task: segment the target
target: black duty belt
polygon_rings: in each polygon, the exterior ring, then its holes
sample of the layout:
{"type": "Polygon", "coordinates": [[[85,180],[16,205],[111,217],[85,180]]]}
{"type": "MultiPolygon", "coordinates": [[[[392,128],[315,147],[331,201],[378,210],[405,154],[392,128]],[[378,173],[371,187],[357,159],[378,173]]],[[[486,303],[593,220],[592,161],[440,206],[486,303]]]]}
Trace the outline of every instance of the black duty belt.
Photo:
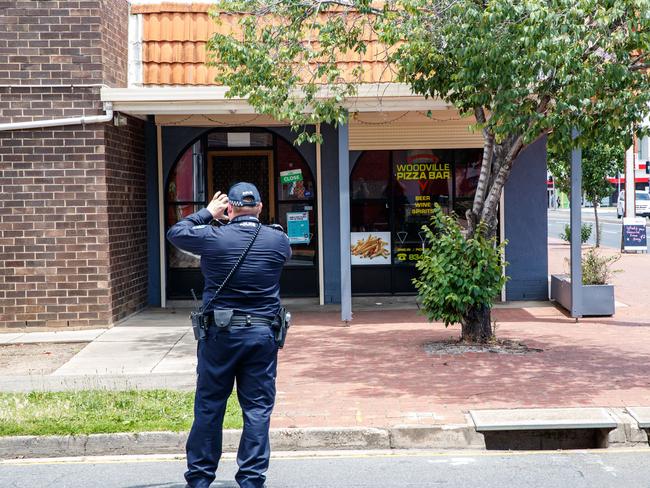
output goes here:
{"type": "MultiPolygon", "coordinates": [[[[275,320],[260,316],[252,315],[233,315],[230,324],[231,327],[263,326],[272,326],[275,320]]],[[[215,326],[213,314],[209,313],[206,317],[207,321],[207,326],[211,327],[215,326]]]]}

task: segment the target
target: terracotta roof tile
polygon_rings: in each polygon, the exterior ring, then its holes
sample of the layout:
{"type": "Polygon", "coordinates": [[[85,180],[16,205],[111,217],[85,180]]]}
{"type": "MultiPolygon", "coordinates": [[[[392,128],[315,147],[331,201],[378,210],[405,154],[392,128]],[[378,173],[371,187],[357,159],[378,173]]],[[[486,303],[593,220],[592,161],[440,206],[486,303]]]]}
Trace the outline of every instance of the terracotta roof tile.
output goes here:
{"type": "MultiPolygon", "coordinates": [[[[131,14],[143,14],[142,60],[143,64],[143,85],[206,85],[215,84],[216,68],[206,66],[206,47],[209,37],[216,32],[227,34],[237,34],[242,31],[238,24],[239,15],[219,15],[220,22],[216,22],[209,14],[210,4],[193,4],[162,3],[154,5],[132,5],[131,14]]],[[[385,63],[377,60],[383,48],[373,37],[372,32],[365,32],[365,36],[368,40],[367,50],[364,54],[350,53],[344,55],[338,65],[346,79],[351,79],[351,73],[359,63],[363,63],[364,71],[360,82],[366,83],[394,81],[394,75],[387,67],[385,63]]]]}
{"type": "Polygon", "coordinates": [[[178,41],[168,42],[147,42],[143,43],[142,61],[146,63],[206,63],[206,42],[182,42],[178,41]]]}

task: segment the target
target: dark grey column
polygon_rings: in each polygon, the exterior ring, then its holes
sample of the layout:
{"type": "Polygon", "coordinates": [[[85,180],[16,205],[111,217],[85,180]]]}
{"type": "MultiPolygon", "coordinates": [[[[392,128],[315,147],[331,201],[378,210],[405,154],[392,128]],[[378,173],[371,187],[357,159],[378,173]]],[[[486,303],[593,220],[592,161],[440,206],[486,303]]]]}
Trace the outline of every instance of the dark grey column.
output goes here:
{"type": "Polygon", "coordinates": [[[323,252],[324,294],[325,303],[340,303],[341,299],[340,248],[340,234],[339,217],[340,213],[339,194],[339,157],[338,130],[327,124],[321,124],[321,130],[323,141],[321,147],[322,181],[323,213],[323,252]]]}
{"type": "Polygon", "coordinates": [[[543,139],[534,143],[521,153],[513,165],[512,172],[504,190],[504,221],[505,237],[508,241],[505,252],[508,265],[506,270],[509,280],[506,285],[506,297],[507,301],[530,300],[548,300],[548,245],[546,177],[547,173],[546,156],[546,141],[543,139]]]}
{"type": "MultiPolygon", "coordinates": [[[[570,252],[571,256],[570,262],[571,266],[571,317],[582,317],[582,279],[581,256],[581,210],[582,188],[582,155],[580,146],[573,149],[571,157],[571,185],[570,208],[571,234],[570,252]]],[[[572,135],[574,139],[579,135],[574,128],[572,135]]]]}
{"type": "Polygon", "coordinates": [[[160,297],[161,278],[160,273],[160,254],[159,239],[160,233],[159,224],[157,150],[157,132],[154,117],[149,115],[145,127],[145,148],[146,182],[147,222],[147,259],[148,275],[147,302],[149,306],[161,306],[160,297]]]}
{"type": "Polygon", "coordinates": [[[339,197],[340,219],[339,223],[340,233],[340,264],[341,286],[341,320],[347,322],[352,319],[351,298],[351,282],[350,233],[350,179],[348,175],[350,174],[348,134],[349,125],[339,125],[338,152],[339,180],[339,197]]]}

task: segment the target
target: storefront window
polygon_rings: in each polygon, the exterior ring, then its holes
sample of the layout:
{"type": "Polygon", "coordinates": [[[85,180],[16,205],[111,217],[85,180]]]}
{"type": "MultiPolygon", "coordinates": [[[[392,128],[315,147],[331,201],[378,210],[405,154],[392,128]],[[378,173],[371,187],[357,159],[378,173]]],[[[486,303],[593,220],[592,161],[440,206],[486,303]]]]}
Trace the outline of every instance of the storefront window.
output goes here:
{"type": "Polygon", "coordinates": [[[351,180],[351,232],[390,232],[389,212],[390,190],[390,151],[367,151],[360,156],[354,167],[351,180]]]}
{"type": "MultiPolygon", "coordinates": [[[[199,256],[184,251],[174,246],[168,246],[168,252],[169,266],[172,268],[198,268],[200,265],[200,260],[199,256]]],[[[200,210],[205,205],[186,204],[178,205],[169,206],[167,217],[168,228],[185,217],[200,210]]]]}
{"type": "Polygon", "coordinates": [[[386,200],[389,196],[389,171],[390,151],[365,151],[359,158],[354,168],[351,186],[352,200],[357,201],[369,199],[381,199],[386,200]]]}
{"type": "Polygon", "coordinates": [[[278,201],[307,200],[314,200],[314,183],[310,169],[298,152],[289,143],[278,137],[277,146],[278,172],[277,187],[278,201]]]}
{"type": "MultiPolygon", "coordinates": [[[[171,172],[167,187],[167,199],[166,222],[167,229],[183,218],[201,209],[207,204],[205,193],[205,174],[201,149],[201,142],[197,141],[185,151],[171,172]]],[[[169,268],[198,268],[200,264],[199,257],[180,250],[174,246],[168,245],[169,268]]]]}
{"type": "Polygon", "coordinates": [[[424,235],[421,229],[422,225],[428,223],[433,212],[434,204],[439,204],[445,209],[449,208],[450,197],[452,190],[452,178],[453,160],[448,151],[418,150],[393,152],[393,169],[394,192],[393,258],[394,264],[414,264],[420,257],[422,248],[424,244],[424,235]]]}
{"type": "Polygon", "coordinates": [[[478,183],[481,168],[482,156],[482,149],[465,149],[455,151],[455,194],[453,210],[458,215],[461,220],[465,220],[466,211],[471,208],[478,183]]]}
{"type": "MultiPolygon", "coordinates": [[[[379,265],[392,266],[396,269],[414,265],[420,259],[422,249],[425,244],[422,226],[430,221],[435,204],[439,204],[445,212],[455,211],[462,218],[466,207],[471,204],[476,188],[481,161],[482,149],[452,150],[418,150],[366,151],[359,158],[353,169],[351,177],[351,224],[352,264],[356,266],[379,265]]],[[[391,275],[392,283],[410,283],[410,278],[401,273],[391,275]]]]}
{"type": "Polygon", "coordinates": [[[169,178],[167,198],[169,202],[201,202],[205,200],[205,194],[204,173],[202,169],[202,160],[200,142],[197,142],[185,151],[175,166],[169,178]]]}
{"type": "Polygon", "coordinates": [[[314,182],[310,168],[295,148],[283,139],[276,138],[277,174],[276,178],[278,223],[283,226],[290,240],[292,251],[292,257],[288,265],[316,266],[316,226],[314,182]]]}

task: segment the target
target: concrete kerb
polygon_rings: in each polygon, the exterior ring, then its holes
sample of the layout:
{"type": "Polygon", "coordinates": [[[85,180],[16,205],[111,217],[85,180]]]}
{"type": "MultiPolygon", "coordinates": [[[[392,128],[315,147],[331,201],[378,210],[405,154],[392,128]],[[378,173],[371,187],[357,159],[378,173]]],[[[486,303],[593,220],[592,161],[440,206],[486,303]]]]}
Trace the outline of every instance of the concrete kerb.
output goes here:
{"type": "MultiPolygon", "coordinates": [[[[348,428],[303,428],[272,429],[271,436],[272,448],[277,451],[334,450],[379,450],[428,448],[433,449],[446,449],[481,448],[480,437],[470,425],[452,425],[454,426],[410,427],[406,426],[386,429],[354,427],[348,428]]],[[[117,455],[138,454],[175,454],[184,452],[188,432],[146,432],[134,433],[97,434],[71,436],[17,436],[0,438],[0,459],[117,455]]],[[[223,452],[235,452],[238,446],[241,430],[225,430],[223,437],[223,452]]]]}
{"type": "MultiPolygon", "coordinates": [[[[140,454],[175,454],[184,452],[188,432],[145,432],[143,433],[126,433],[55,436],[24,436],[0,437],[0,459],[52,457],[65,457],[140,454]]],[[[279,451],[312,450],[370,450],[391,448],[390,435],[388,429],[366,428],[313,428],[299,429],[271,429],[271,441],[273,449],[279,451]]],[[[225,430],[223,434],[223,452],[233,452],[237,450],[241,434],[241,430],[225,430]]]]}
{"type": "MultiPolygon", "coordinates": [[[[363,450],[433,449],[441,450],[448,449],[485,449],[484,439],[468,418],[467,424],[424,426],[399,426],[387,428],[367,428],[361,427],[339,428],[291,428],[271,430],[271,442],[274,451],[363,450]]],[[[0,459],[120,455],[161,454],[178,454],[184,452],[188,432],[145,432],[139,433],[96,434],[72,436],[20,436],[0,438],[0,459]]],[[[618,426],[608,434],[608,448],[648,445],[648,435],[624,409],[609,409],[618,426]]],[[[225,430],[223,438],[224,452],[235,452],[238,446],[241,430],[225,430]]]]}
{"type": "Polygon", "coordinates": [[[608,410],[612,416],[617,422],[617,428],[611,431],[608,436],[608,447],[632,447],[641,445],[645,446],[649,445],[649,437],[647,431],[639,426],[639,424],[628,412],[625,408],[612,408],[608,410]]]}

